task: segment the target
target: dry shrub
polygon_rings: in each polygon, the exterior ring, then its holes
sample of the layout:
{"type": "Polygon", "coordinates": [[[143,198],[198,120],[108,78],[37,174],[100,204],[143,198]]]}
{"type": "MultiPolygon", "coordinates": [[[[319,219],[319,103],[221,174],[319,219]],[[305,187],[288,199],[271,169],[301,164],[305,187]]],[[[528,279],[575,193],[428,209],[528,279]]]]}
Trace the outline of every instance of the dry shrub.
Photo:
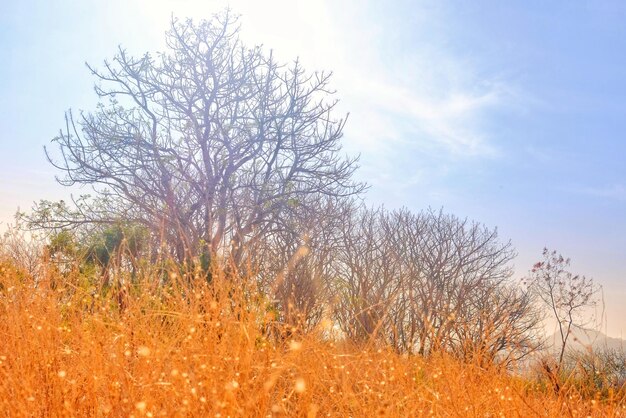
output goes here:
{"type": "Polygon", "coordinates": [[[427,359],[419,356],[401,356],[391,351],[328,340],[327,320],[309,334],[293,333],[283,341],[266,338],[268,318],[264,299],[244,284],[235,285],[216,271],[211,282],[196,280],[192,288],[174,272],[163,278],[157,271],[144,271],[131,282],[129,277],[118,276],[116,286],[102,289],[86,283],[77,272],[61,277],[51,269],[35,284],[6,262],[0,269],[0,413],[5,416],[159,416],[240,417],[293,416],[297,417],[444,416],[625,416],[623,391],[601,400],[583,398],[574,386],[555,394],[540,385],[494,368],[484,368],[435,354],[427,359]]]}
{"type": "Polygon", "coordinates": [[[0,234],[0,262],[6,265],[10,264],[24,273],[34,278],[38,276],[41,272],[42,263],[41,263],[44,247],[42,239],[35,234],[30,233],[21,228],[19,224],[6,226],[0,234]]]}

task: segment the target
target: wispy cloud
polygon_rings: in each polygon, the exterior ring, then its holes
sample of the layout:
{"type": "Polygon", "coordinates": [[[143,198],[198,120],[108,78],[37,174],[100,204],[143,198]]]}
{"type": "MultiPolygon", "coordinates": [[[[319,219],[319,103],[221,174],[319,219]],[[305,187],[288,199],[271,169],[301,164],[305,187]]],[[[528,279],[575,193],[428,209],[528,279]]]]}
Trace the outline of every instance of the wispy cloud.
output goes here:
{"type": "MultiPolygon", "coordinates": [[[[393,141],[393,147],[407,147],[411,153],[416,148],[440,154],[449,154],[451,158],[493,157],[499,153],[483,123],[490,109],[503,105],[512,90],[501,81],[482,79],[471,60],[458,56],[448,47],[445,39],[449,34],[441,31],[445,10],[416,2],[410,5],[410,16],[399,16],[400,10],[376,7],[374,2],[349,1],[340,11],[331,0],[293,2],[286,0],[272,0],[265,2],[244,0],[233,4],[235,12],[242,14],[243,34],[247,42],[261,43],[274,50],[280,59],[289,60],[299,56],[307,68],[332,70],[335,74],[333,85],[338,90],[345,109],[351,113],[349,131],[360,134],[358,139],[351,135],[348,141],[357,141],[362,152],[385,152],[384,144],[393,141]],[[392,24],[398,20],[420,23],[414,27],[400,28],[392,24]],[[407,39],[394,39],[402,29],[407,39]]],[[[202,3],[204,9],[214,9],[227,2],[215,0],[202,3]]]]}
{"type": "Polygon", "coordinates": [[[586,187],[580,188],[576,190],[578,193],[590,196],[626,202],[626,187],[621,184],[614,184],[612,185],[603,186],[595,187],[586,187]]]}
{"type": "Polygon", "coordinates": [[[403,87],[381,80],[361,80],[354,78],[354,84],[360,88],[352,93],[367,106],[380,111],[386,116],[378,121],[384,130],[397,135],[394,139],[399,143],[421,147],[425,149],[431,148],[435,151],[448,153],[452,156],[478,157],[483,156],[491,157],[497,154],[496,149],[490,141],[488,133],[480,125],[488,109],[502,102],[503,98],[497,88],[477,93],[466,91],[450,91],[445,98],[437,98],[416,94],[408,87],[403,87]],[[398,126],[403,128],[398,132],[398,126]]]}
{"type": "MultiPolygon", "coordinates": [[[[290,0],[243,0],[230,4],[234,12],[242,15],[242,34],[246,43],[264,44],[267,49],[272,48],[279,60],[288,61],[299,56],[307,69],[334,70],[333,87],[339,91],[340,111],[351,112],[345,135],[347,152],[362,154],[363,168],[370,182],[383,184],[391,180],[402,190],[425,183],[428,177],[445,175],[447,163],[461,159],[472,160],[497,157],[500,152],[486,125],[491,110],[506,104],[512,89],[505,83],[480,76],[475,63],[466,57],[460,57],[448,46],[445,19],[445,8],[428,6],[420,2],[411,3],[405,17],[398,8],[381,8],[374,2],[347,0],[340,10],[329,0],[294,2],[290,0]]],[[[161,0],[153,2],[145,12],[147,20],[166,23],[172,10],[178,16],[208,17],[231,2],[224,0],[188,0],[184,2],[161,0]]]]}
{"type": "MultiPolygon", "coordinates": [[[[377,19],[362,19],[370,25],[354,28],[360,35],[356,38],[344,33],[337,36],[335,60],[330,67],[336,69],[336,85],[347,110],[352,113],[346,131],[346,137],[350,150],[361,152],[367,179],[375,186],[380,185],[393,194],[404,195],[411,190],[436,190],[434,185],[447,176],[453,163],[460,161],[471,163],[500,157],[502,150],[489,131],[489,118],[494,109],[507,106],[515,99],[515,89],[502,80],[488,79],[481,75],[475,64],[444,47],[434,49],[432,44],[444,44],[433,36],[424,37],[423,41],[396,45],[396,50],[383,52],[379,49],[368,49],[366,45],[381,42],[377,37],[393,36],[394,28],[371,26],[377,19]],[[338,39],[347,39],[343,44],[338,39]]],[[[426,23],[430,11],[417,11],[426,23]]],[[[422,35],[411,35],[419,39],[422,35]]]]}

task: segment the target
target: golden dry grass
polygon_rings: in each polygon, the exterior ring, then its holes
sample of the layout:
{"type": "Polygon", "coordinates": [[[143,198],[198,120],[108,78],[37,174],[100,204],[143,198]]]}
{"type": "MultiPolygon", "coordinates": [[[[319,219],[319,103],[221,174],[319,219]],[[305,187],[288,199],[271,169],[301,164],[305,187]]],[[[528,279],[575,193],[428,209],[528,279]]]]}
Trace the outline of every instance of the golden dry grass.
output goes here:
{"type": "Polygon", "coordinates": [[[146,279],[123,295],[125,308],[119,310],[120,293],[112,291],[104,296],[87,285],[80,285],[77,277],[61,280],[60,275],[48,272],[35,289],[31,280],[9,265],[0,263],[0,416],[28,416],[149,416],[250,417],[284,416],[303,417],[373,417],[466,416],[497,417],[564,416],[585,417],[626,416],[623,392],[604,399],[584,399],[573,389],[564,389],[558,396],[539,383],[513,376],[496,369],[485,370],[471,364],[463,364],[444,356],[406,357],[372,347],[356,347],[324,340],[318,332],[305,336],[297,335],[281,342],[264,338],[264,311],[256,296],[225,286],[196,285],[194,291],[178,287],[155,286],[153,280],[146,279]]]}

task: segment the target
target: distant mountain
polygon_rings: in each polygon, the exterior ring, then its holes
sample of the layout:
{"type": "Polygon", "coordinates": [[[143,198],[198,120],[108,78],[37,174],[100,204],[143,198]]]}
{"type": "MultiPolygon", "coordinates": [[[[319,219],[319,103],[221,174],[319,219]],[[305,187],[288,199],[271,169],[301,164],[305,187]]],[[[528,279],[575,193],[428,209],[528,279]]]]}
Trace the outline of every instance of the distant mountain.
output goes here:
{"type": "MultiPolygon", "coordinates": [[[[596,351],[604,349],[626,351],[626,340],[619,338],[610,337],[596,330],[584,329],[580,329],[572,332],[568,340],[568,350],[592,350],[596,351]]],[[[556,348],[560,345],[561,339],[558,331],[547,338],[548,350],[551,346],[556,348]]]]}

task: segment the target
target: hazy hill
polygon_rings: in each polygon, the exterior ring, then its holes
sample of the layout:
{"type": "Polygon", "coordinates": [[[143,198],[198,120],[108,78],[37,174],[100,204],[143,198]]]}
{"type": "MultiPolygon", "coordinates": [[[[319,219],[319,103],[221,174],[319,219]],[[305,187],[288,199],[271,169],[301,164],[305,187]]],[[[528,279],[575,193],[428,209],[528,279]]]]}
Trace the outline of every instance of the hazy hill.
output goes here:
{"type": "MultiPolygon", "coordinates": [[[[574,350],[587,350],[591,349],[595,351],[601,349],[605,349],[626,351],[626,340],[619,338],[610,337],[599,331],[588,329],[574,330],[568,341],[568,348],[574,350]]],[[[560,342],[560,336],[557,331],[549,336],[547,340],[548,347],[557,346],[560,342]]]]}

